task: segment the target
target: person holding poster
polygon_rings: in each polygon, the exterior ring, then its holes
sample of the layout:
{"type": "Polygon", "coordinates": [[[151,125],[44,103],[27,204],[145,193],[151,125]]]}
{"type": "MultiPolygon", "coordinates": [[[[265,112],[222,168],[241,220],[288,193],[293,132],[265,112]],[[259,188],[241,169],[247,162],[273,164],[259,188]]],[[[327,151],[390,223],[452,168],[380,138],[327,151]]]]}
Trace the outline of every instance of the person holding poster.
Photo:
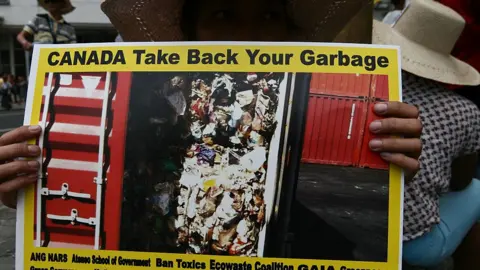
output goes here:
{"type": "MultiPolygon", "coordinates": [[[[135,3],[117,0],[104,2],[103,7],[125,41],[168,41],[193,40],[206,41],[223,40],[276,41],[293,40],[317,42],[324,41],[347,41],[361,43],[370,43],[371,27],[371,20],[362,20],[362,15],[367,14],[371,17],[370,1],[353,1],[343,2],[339,5],[338,1],[324,2],[320,6],[297,3],[293,6],[283,1],[234,1],[230,2],[210,1],[161,1],[149,2],[139,1],[135,3]],[[135,13],[131,12],[132,4],[141,11],[135,13]],[[326,17],[331,20],[320,28],[326,17]],[[331,9],[335,9],[335,17],[331,13],[331,9]],[[134,14],[140,14],[139,18],[134,14]]],[[[421,132],[422,126],[418,116],[418,110],[413,106],[398,102],[383,102],[375,106],[376,113],[385,119],[372,123],[371,132],[377,134],[401,134],[407,138],[386,138],[372,142],[370,146],[373,151],[380,153],[385,160],[396,164],[405,169],[411,178],[419,168],[417,158],[421,150],[421,143],[418,138],[421,132]]],[[[269,89],[270,80],[265,79],[263,89],[269,89]]],[[[231,80],[221,77],[219,82],[231,80]]],[[[161,119],[152,119],[157,122],[166,121],[161,119]]],[[[202,134],[209,138],[211,134],[202,134]]],[[[275,89],[275,82],[270,86],[275,89]]]]}
{"type": "Polygon", "coordinates": [[[472,102],[445,87],[440,83],[467,86],[480,85],[480,74],[474,67],[450,55],[453,47],[465,26],[465,20],[453,10],[435,1],[412,0],[409,6],[395,23],[393,27],[379,22],[374,22],[374,42],[378,44],[395,44],[401,47],[402,57],[404,101],[419,106],[421,118],[424,124],[424,132],[422,136],[424,146],[420,161],[423,167],[414,180],[405,186],[404,229],[403,259],[408,263],[415,266],[432,267],[439,264],[454,253],[464,240],[470,247],[462,249],[464,254],[456,253],[455,269],[473,269],[479,266],[478,256],[468,256],[472,250],[477,250],[480,243],[477,236],[479,230],[478,221],[480,217],[480,180],[473,179],[478,154],[480,150],[480,111],[472,102]],[[417,32],[417,25],[422,25],[423,29],[422,33],[417,32]],[[435,17],[435,22],[427,19],[435,17]]]}

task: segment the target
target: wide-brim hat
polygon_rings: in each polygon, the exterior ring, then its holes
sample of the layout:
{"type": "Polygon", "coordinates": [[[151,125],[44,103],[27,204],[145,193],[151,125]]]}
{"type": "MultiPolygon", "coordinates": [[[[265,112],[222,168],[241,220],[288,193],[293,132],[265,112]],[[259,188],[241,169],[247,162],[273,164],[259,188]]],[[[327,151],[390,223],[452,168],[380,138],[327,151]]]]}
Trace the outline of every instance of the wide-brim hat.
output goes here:
{"type": "MultiPolygon", "coordinates": [[[[294,39],[300,41],[333,42],[371,43],[372,16],[372,0],[350,0],[346,1],[330,0],[288,0],[288,13],[294,23],[299,29],[298,34],[294,39]]],[[[182,11],[185,0],[106,0],[101,4],[102,9],[125,41],[181,41],[186,38],[181,29],[182,11]]]]}
{"type": "Polygon", "coordinates": [[[465,27],[465,21],[458,13],[446,6],[434,1],[418,0],[412,0],[395,23],[396,24],[390,25],[375,21],[373,29],[373,42],[376,44],[397,45],[401,47],[402,69],[418,76],[444,83],[458,85],[480,85],[480,74],[475,68],[451,55],[453,49],[462,32],[465,27]]]}
{"type": "MultiPolygon", "coordinates": [[[[64,0],[63,5],[63,6],[61,9],[60,13],[63,15],[70,13],[75,10],[75,7],[72,5],[70,0],[64,0]]],[[[37,0],[39,5],[40,6],[46,10],[48,10],[49,0],[37,0]]]]}

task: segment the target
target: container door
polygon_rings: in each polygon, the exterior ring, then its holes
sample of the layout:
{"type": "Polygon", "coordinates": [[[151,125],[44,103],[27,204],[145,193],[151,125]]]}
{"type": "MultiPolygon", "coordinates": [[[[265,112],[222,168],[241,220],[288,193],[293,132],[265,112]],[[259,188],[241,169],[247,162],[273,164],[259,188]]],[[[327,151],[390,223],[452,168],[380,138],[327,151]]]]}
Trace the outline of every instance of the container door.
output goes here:
{"type": "Polygon", "coordinates": [[[43,186],[35,193],[40,194],[36,201],[36,231],[35,238],[38,245],[53,247],[70,247],[91,249],[118,248],[121,200],[121,188],[123,181],[123,143],[125,135],[126,114],[128,109],[129,81],[128,75],[122,74],[119,79],[116,74],[106,73],[85,74],[73,73],[69,74],[46,74],[40,122],[43,122],[45,132],[39,143],[43,150],[43,186]],[[124,82],[123,86],[116,83],[120,80],[124,82]],[[117,89],[117,84],[127,89],[117,89]],[[109,219],[103,219],[106,214],[109,219]],[[105,206],[106,200],[109,205],[105,206]]]}
{"type": "Polygon", "coordinates": [[[367,103],[371,93],[370,86],[373,75],[355,74],[316,73],[312,75],[310,90],[310,97],[302,160],[303,162],[323,164],[330,164],[348,166],[358,166],[360,158],[367,111],[367,103]]]}
{"type": "Polygon", "coordinates": [[[365,100],[356,98],[328,96],[311,94],[310,97],[304,141],[304,145],[302,159],[303,162],[311,163],[337,165],[348,166],[353,166],[357,164],[361,153],[361,146],[365,126],[367,105],[365,100]]]}

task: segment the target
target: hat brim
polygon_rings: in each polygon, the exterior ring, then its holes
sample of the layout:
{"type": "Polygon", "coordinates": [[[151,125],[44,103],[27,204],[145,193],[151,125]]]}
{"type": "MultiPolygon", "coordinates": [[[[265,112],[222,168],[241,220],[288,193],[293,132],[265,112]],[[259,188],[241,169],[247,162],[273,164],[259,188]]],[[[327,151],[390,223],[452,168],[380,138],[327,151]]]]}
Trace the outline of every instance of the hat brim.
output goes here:
{"type": "Polygon", "coordinates": [[[406,38],[392,28],[391,26],[381,22],[374,21],[373,26],[373,43],[384,45],[398,45],[401,49],[401,61],[402,69],[418,76],[447,84],[473,86],[480,85],[480,74],[475,68],[451,55],[445,55],[425,47],[406,38]]]}
{"type": "MultiPolygon", "coordinates": [[[[298,29],[291,41],[334,42],[344,41],[359,43],[371,43],[371,23],[372,19],[371,0],[351,0],[347,1],[327,0],[287,0],[287,9],[290,17],[298,29]],[[363,20],[369,23],[357,23],[363,20]]],[[[125,41],[183,41],[185,37],[180,27],[184,0],[104,0],[100,6],[125,41]]]]}
{"type": "MultiPolygon", "coordinates": [[[[64,6],[61,10],[60,13],[63,15],[65,15],[72,12],[76,9],[71,3],[71,1],[67,0],[66,0],[64,6]]],[[[39,7],[40,5],[43,9],[48,10],[48,4],[44,1],[46,0],[39,0],[37,1],[39,5],[39,7]]]]}

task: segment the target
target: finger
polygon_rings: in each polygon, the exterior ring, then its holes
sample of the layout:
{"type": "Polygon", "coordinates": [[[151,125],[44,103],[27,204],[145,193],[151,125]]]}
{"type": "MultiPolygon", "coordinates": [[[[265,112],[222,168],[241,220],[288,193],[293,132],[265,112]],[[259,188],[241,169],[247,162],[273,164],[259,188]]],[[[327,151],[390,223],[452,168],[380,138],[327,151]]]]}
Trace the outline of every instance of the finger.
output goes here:
{"type": "Polygon", "coordinates": [[[21,157],[35,157],[39,155],[40,153],[40,147],[39,147],[35,145],[30,145],[23,143],[16,143],[18,144],[13,144],[0,147],[0,161],[15,159],[21,157]]]}
{"type": "Polygon", "coordinates": [[[384,152],[379,155],[384,159],[384,160],[401,168],[405,171],[406,175],[413,175],[417,173],[420,168],[420,165],[417,159],[409,157],[403,154],[399,153],[392,153],[384,152]]]}
{"type": "Polygon", "coordinates": [[[17,190],[24,188],[34,183],[38,180],[38,175],[32,174],[33,175],[28,175],[17,177],[9,181],[0,184],[0,190],[2,203],[11,208],[15,208],[16,202],[16,194],[17,190]]]}
{"type": "Polygon", "coordinates": [[[20,160],[12,162],[6,164],[0,165],[0,180],[10,178],[16,176],[20,174],[31,174],[35,172],[39,169],[39,163],[36,161],[27,161],[20,160]]]}
{"type": "Polygon", "coordinates": [[[384,138],[380,139],[374,139],[369,142],[369,146],[372,151],[377,152],[403,153],[420,153],[422,149],[422,144],[420,139],[398,138],[384,138]]]}
{"type": "Polygon", "coordinates": [[[404,135],[410,137],[420,137],[422,130],[422,124],[420,120],[412,118],[408,119],[396,118],[385,118],[385,119],[373,121],[369,127],[370,131],[375,134],[399,134],[404,135]]]}
{"type": "Polygon", "coordinates": [[[39,126],[23,126],[4,134],[0,138],[0,146],[8,145],[18,143],[24,142],[37,137],[41,132],[41,127],[39,126]]]}
{"type": "Polygon", "coordinates": [[[419,110],[415,106],[411,105],[401,102],[388,102],[384,103],[379,103],[375,104],[374,108],[374,112],[379,116],[389,117],[388,116],[403,118],[418,118],[419,116],[419,110]]]}

